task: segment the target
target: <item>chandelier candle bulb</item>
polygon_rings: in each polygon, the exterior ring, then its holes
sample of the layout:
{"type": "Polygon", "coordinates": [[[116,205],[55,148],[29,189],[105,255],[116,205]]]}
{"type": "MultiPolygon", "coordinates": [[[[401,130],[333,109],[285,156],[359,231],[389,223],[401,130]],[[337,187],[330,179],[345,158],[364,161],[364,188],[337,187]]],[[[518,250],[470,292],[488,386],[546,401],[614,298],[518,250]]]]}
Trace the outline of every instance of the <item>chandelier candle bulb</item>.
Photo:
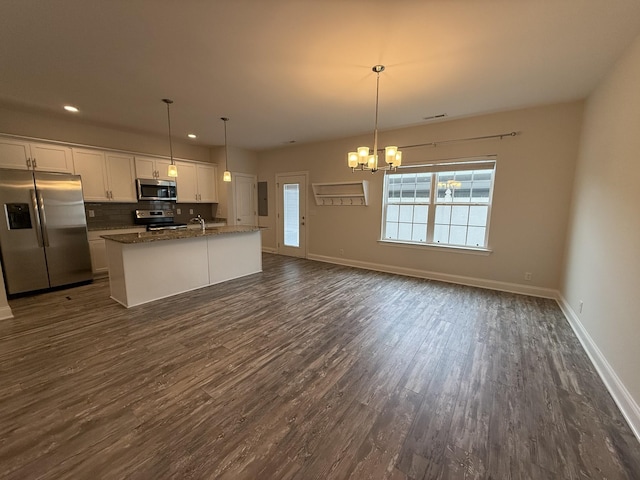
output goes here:
{"type": "Polygon", "coordinates": [[[374,172],[377,170],[377,165],[378,155],[370,155],[368,161],[368,168],[374,172]]]}
{"type": "Polygon", "coordinates": [[[396,156],[398,149],[396,146],[388,146],[386,147],[385,148],[385,159],[387,163],[392,165],[395,164],[396,156]]]}
{"type": "Polygon", "coordinates": [[[353,169],[357,167],[358,165],[358,153],[356,152],[349,152],[348,155],[348,163],[349,167],[353,169]]]}
{"type": "Polygon", "coordinates": [[[366,165],[368,164],[369,154],[369,147],[358,147],[357,152],[359,159],[359,164],[362,165],[366,165]]]}

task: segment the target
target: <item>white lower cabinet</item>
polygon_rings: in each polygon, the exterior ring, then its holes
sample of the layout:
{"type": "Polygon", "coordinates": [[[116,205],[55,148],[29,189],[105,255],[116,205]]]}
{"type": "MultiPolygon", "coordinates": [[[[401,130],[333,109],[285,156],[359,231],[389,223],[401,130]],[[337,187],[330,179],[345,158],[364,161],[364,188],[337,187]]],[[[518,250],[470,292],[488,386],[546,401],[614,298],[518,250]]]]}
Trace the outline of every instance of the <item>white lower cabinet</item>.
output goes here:
{"type": "Polygon", "coordinates": [[[74,172],[82,177],[83,191],[84,200],[90,202],[110,202],[133,203],[137,202],[135,187],[135,167],[133,155],[114,152],[73,148],[74,172]]]}
{"type": "Polygon", "coordinates": [[[92,271],[94,275],[104,275],[108,274],[108,266],[105,241],[100,235],[106,235],[144,232],[146,228],[137,227],[133,228],[119,229],[102,230],[88,231],[88,237],[92,267],[92,271]]]}

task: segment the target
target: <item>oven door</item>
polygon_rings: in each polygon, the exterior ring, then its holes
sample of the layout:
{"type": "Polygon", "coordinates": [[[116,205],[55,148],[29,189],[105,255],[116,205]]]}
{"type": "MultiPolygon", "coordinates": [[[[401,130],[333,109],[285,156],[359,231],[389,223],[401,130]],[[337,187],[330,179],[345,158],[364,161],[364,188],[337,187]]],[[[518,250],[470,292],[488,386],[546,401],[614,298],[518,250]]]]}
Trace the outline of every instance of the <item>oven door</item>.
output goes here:
{"type": "Polygon", "coordinates": [[[140,200],[162,200],[171,201],[177,199],[177,195],[176,182],[164,180],[142,179],[137,179],[136,181],[138,198],[140,200]]]}

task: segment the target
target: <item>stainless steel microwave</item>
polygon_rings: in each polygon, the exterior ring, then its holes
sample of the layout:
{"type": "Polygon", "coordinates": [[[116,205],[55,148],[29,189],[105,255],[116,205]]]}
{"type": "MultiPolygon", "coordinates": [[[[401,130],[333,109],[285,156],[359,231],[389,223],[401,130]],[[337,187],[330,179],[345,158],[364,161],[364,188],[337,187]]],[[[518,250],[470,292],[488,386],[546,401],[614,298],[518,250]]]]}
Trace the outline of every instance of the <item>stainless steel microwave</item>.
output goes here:
{"type": "Polygon", "coordinates": [[[177,200],[177,189],[175,181],[151,179],[144,179],[138,178],[136,181],[138,200],[156,200],[173,201],[177,200]]]}

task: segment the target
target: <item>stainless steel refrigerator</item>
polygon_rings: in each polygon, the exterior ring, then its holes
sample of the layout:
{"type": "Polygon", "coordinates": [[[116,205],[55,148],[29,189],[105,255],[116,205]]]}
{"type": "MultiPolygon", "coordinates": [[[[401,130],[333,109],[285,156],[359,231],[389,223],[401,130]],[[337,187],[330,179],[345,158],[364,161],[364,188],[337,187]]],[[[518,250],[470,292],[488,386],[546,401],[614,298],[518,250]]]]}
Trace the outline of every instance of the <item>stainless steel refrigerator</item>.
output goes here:
{"type": "Polygon", "coordinates": [[[0,250],[7,293],[10,295],[88,281],[92,279],[91,264],[80,176],[43,172],[7,169],[0,169],[0,203],[3,217],[0,222],[0,250]]]}

